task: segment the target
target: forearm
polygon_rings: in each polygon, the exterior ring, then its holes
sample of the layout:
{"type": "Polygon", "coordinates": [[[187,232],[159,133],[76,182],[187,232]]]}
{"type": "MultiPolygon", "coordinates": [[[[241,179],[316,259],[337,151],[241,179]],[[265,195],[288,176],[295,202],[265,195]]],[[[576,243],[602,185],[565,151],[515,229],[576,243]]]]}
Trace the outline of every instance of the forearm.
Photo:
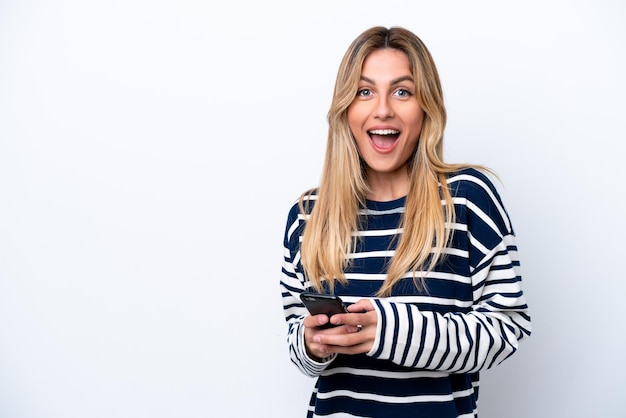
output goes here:
{"type": "Polygon", "coordinates": [[[283,274],[281,285],[281,290],[284,314],[287,324],[287,337],[290,359],[298,368],[303,374],[313,377],[318,376],[332,361],[335,357],[334,355],[324,359],[316,358],[308,353],[305,342],[304,334],[305,328],[303,323],[304,319],[308,312],[299,299],[299,295],[303,288],[302,284],[295,275],[283,274]]]}
{"type": "Polygon", "coordinates": [[[405,367],[443,371],[452,373],[471,372],[487,369],[500,363],[517,350],[518,342],[529,332],[522,327],[527,321],[522,311],[497,312],[484,310],[481,305],[466,313],[451,313],[441,314],[429,311],[420,311],[416,305],[390,302],[382,298],[373,302],[379,318],[379,325],[374,345],[368,355],[376,358],[388,360],[405,367]]]}
{"type": "Polygon", "coordinates": [[[334,359],[337,355],[332,355],[324,359],[315,358],[308,353],[306,348],[304,336],[304,326],[301,319],[291,321],[288,325],[288,343],[290,359],[302,373],[308,376],[313,377],[319,376],[334,359]]]}

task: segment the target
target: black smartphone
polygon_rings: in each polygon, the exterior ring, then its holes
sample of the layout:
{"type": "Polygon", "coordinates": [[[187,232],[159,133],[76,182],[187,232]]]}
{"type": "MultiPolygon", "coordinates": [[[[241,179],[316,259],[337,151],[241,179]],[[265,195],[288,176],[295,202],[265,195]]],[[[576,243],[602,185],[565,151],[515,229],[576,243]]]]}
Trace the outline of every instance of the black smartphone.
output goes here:
{"type": "MultiPolygon", "coordinates": [[[[303,303],[310,313],[311,315],[324,314],[328,315],[329,318],[335,314],[348,312],[343,302],[339,296],[334,295],[322,294],[311,292],[302,292],[300,298],[303,303]]],[[[328,322],[328,323],[319,327],[324,329],[336,326],[328,322]]]]}

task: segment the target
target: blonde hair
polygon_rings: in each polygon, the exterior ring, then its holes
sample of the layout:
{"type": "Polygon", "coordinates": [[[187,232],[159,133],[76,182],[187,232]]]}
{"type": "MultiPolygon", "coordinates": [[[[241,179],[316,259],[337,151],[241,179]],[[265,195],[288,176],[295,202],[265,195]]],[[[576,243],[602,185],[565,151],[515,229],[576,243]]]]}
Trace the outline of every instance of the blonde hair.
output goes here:
{"type": "MultiPolygon", "coordinates": [[[[454,207],[446,181],[446,175],[468,166],[464,164],[447,164],[443,162],[443,136],[447,118],[439,76],[430,52],[417,36],[404,28],[376,26],[364,31],[351,43],[339,66],[331,105],[327,117],[329,126],[324,164],[317,198],[306,224],[301,245],[301,259],[304,270],[313,287],[322,292],[322,281],[327,281],[330,291],[334,293],[335,279],[344,285],[347,281],[344,272],[348,264],[347,256],[354,248],[357,239],[352,232],[358,231],[359,211],[364,206],[368,188],[365,172],[365,167],[348,124],[347,111],[355,97],[364,61],[368,55],[379,49],[390,48],[404,52],[408,57],[415,82],[418,99],[425,115],[417,147],[409,162],[410,183],[401,224],[403,232],[387,270],[387,277],[376,295],[389,296],[395,284],[410,272],[417,288],[425,288],[424,276],[441,260],[451,235],[450,227],[455,218],[454,207]]],[[[301,195],[300,206],[302,211],[306,211],[305,202],[313,190],[301,195]]]]}

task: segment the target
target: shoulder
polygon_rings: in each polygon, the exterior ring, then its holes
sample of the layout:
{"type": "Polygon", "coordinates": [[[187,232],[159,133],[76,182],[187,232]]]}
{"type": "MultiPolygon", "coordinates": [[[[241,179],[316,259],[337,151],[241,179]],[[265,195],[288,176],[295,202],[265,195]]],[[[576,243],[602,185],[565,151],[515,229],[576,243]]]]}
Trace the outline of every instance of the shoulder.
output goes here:
{"type": "Polygon", "coordinates": [[[475,168],[469,167],[458,171],[449,175],[447,179],[448,186],[451,192],[454,197],[466,197],[474,195],[488,194],[491,195],[498,196],[498,191],[493,181],[488,174],[475,168]]]}
{"type": "Polygon", "coordinates": [[[313,189],[304,192],[292,202],[288,212],[285,230],[285,246],[294,249],[299,248],[299,237],[303,232],[305,224],[317,198],[317,191],[313,189]]]}
{"type": "Polygon", "coordinates": [[[302,217],[302,215],[309,215],[318,197],[318,189],[314,188],[305,191],[293,201],[291,206],[289,210],[289,218],[295,218],[302,217]]]}
{"type": "Polygon", "coordinates": [[[510,220],[501,197],[495,184],[491,177],[486,173],[474,168],[466,168],[450,175],[447,180],[448,186],[455,204],[458,208],[462,207],[467,210],[467,216],[474,215],[484,220],[489,219],[496,224],[501,231],[511,230],[510,220]]]}

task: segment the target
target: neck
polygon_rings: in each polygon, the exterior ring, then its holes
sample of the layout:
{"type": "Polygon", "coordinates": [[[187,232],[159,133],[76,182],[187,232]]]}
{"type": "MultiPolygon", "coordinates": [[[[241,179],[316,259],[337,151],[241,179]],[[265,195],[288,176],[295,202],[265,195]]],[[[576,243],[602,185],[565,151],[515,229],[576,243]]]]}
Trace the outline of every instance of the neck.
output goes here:
{"type": "Polygon", "coordinates": [[[377,201],[392,201],[407,195],[409,188],[409,178],[407,172],[395,173],[381,173],[376,172],[372,173],[368,173],[368,181],[369,191],[367,195],[367,199],[377,201]]]}

